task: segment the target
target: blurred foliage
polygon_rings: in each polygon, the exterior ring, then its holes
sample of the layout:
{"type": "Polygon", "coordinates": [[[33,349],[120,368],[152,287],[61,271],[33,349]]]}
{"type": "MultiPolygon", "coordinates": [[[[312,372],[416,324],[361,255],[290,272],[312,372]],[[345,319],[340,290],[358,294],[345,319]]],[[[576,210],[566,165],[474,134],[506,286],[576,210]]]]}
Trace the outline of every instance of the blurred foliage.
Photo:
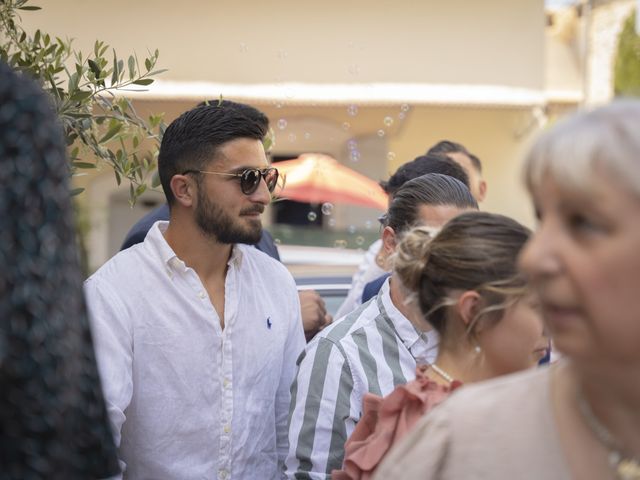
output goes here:
{"type": "MultiPolygon", "coordinates": [[[[154,82],[152,77],[164,71],[155,69],[159,54],[157,49],[140,62],[135,54],[129,56],[126,60],[102,41],[96,41],[92,52],[87,54],[74,50],[71,39],[62,39],[37,30],[31,35],[20,26],[22,12],[37,11],[40,7],[29,5],[30,0],[0,0],[0,58],[15,69],[33,75],[50,95],[63,127],[68,148],[72,174],[79,175],[82,170],[95,169],[99,162],[105,162],[113,168],[117,184],[129,182],[131,204],[147,189],[150,177],[153,188],[159,184],[155,168],[160,141],[165,128],[162,115],[152,115],[145,120],[138,115],[129,99],[115,93],[140,89],[154,82]]],[[[75,189],[74,194],[80,193],[83,189],[75,189]]]]}
{"type": "Polygon", "coordinates": [[[614,91],[616,95],[633,96],[640,96],[640,38],[635,31],[635,24],[636,14],[634,10],[625,23],[619,38],[618,48],[615,62],[614,77],[614,91]]]}

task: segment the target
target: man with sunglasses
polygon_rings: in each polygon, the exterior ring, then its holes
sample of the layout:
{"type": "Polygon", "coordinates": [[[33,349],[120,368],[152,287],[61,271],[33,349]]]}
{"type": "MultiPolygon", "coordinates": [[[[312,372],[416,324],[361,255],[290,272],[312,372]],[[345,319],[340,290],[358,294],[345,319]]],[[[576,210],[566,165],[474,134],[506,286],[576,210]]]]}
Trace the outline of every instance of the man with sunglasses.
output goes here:
{"type": "Polygon", "coordinates": [[[278,181],[278,171],[268,165],[262,142],[268,128],[268,118],[251,106],[222,100],[187,111],[166,128],[158,160],[160,178],[170,210],[169,222],[156,222],[143,242],[119,253],[87,280],[85,288],[91,313],[98,360],[113,429],[125,469],[124,478],[154,478],[171,479],[194,478],[278,478],[287,449],[286,421],[296,358],[305,346],[298,297],[293,279],[283,265],[249,245],[260,240],[262,229],[260,217],[278,181]]]}

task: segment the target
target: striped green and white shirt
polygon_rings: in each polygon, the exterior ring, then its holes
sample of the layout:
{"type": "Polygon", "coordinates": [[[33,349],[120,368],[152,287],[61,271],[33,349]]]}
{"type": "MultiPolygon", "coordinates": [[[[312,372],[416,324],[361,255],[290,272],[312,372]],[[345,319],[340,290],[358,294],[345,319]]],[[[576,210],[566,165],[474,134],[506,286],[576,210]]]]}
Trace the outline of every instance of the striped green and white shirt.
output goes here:
{"type": "Polygon", "coordinates": [[[378,295],[318,334],[308,345],[298,360],[298,373],[292,386],[289,425],[289,452],[286,462],[286,476],[291,479],[329,479],[332,470],[341,468],[344,455],[344,444],[362,415],[363,396],[368,392],[383,396],[391,393],[396,386],[414,379],[416,365],[434,361],[437,354],[438,337],[436,332],[420,333],[391,302],[388,279],[378,295]]]}

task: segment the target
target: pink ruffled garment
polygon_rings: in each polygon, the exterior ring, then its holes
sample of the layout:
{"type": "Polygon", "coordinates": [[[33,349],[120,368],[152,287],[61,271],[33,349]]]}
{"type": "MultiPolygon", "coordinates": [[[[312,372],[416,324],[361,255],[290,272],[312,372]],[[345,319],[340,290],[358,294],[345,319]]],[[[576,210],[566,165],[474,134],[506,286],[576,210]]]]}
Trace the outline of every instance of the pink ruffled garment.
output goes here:
{"type": "Polygon", "coordinates": [[[448,397],[452,391],[463,384],[456,380],[449,386],[443,386],[430,379],[426,374],[428,366],[418,366],[416,370],[416,379],[397,387],[386,398],[368,393],[363,400],[363,415],[345,445],[345,456],[342,470],[333,470],[332,480],[370,480],[376,468],[392,446],[409,432],[423,415],[448,397]]]}

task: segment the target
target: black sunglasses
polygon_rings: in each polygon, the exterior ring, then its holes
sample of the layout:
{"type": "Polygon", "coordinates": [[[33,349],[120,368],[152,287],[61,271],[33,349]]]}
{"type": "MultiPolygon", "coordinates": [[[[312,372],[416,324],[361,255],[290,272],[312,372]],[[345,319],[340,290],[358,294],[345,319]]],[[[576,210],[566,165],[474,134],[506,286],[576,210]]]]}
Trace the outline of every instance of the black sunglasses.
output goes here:
{"type": "Polygon", "coordinates": [[[261,169],[255,168],[248,168],[239,173],[214,172],[210,171],[192,170],[187,170],[182,173],[184,175],[191,173],[197,173],[219,175],[237,177],[240,179],[240,185],[242,192],[246,195],[252,195],[257,189],[262,178],[265,182],[270,193],[274,191],[279,177],[279,173],[277,169],[272,167],[268,168],[261,169]]]}

